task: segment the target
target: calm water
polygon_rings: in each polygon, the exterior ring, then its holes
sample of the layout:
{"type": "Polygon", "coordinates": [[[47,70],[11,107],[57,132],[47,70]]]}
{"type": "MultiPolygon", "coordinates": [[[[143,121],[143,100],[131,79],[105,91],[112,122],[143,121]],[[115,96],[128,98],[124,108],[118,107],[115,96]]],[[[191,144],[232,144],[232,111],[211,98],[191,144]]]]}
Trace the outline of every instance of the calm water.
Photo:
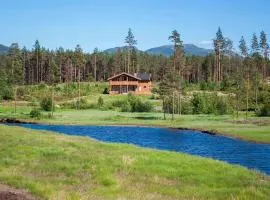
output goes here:
{"type": "Polygon", "coordinates": [[[132,127],[110,126],[77,126],[55,125],[25,124],[20,124],[19,126],[33,129],[53,131],[70,135],[87,136],[101,141],[110,142],[134,144],[139,146],[172,151],[189,153],[190,154],[213,158],[234,164],[238,164],[252,169],[256,169],[265,173],[270,174],[270,144],[259,144],[221,136],[215,136],[202,133],[198,131],[184,130],[178,130],[162,128],[142,127],[132,127]]]}

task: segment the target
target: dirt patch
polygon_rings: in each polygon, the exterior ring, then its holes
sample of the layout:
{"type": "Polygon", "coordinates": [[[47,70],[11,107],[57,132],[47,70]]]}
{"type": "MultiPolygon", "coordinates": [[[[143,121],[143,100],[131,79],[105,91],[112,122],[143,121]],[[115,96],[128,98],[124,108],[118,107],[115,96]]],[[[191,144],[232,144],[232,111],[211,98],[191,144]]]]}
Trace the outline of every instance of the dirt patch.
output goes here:
{"type": "Polygon", "coordinates": [[[35,124],[35,122],[29,122],[20,120],[13,118],[2,118],[1,120],[0,118],[0,123],[13,123],[17,124],[15,123],[20,124],[29,124],[27,123],[35,124]]]}
{"type": "Polygon", "coordinates": [[[225,122],[240,124],[252,124],[260,126],[266,126],[270,125],[270,120],[266,119],[262,119],[256,120],[252,119],[254,120],[250,119],[252,120],[226,120],[225,122]]]}
{"type": "Polygon", "coordinates": [[[20,189],[15,189],[11,187],[6,185],[0,184],[0,200],[33,200],[37,199],[35,198],[24,190],[20,189]]]}

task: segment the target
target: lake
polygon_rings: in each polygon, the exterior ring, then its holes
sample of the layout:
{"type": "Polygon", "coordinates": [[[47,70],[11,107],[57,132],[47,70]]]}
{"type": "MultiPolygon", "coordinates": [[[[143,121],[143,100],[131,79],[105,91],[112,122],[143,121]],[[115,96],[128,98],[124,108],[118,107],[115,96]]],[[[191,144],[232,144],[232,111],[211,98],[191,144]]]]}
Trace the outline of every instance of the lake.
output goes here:
{"type": "Polygon", "coordinates": [[[86,136],[98,140],[106,142],[121,143],[133,144],[138,146],[151,148],[155,149],[173,151],[178,152],[182,152],[194,155],[211,158],[227,162],[233,164],[238,164],[246,167],[250,169],[255,169],[270,175],[270,144],[262,144],[251,142],[241,140],[218,135],[211,135],[203,133],[199,131],[170,129],[166,128],[144,127],[107,126],[85,126],[63,125],[24,124],[10,124],[32,129],[52,131],[69,135],[86,136]]]}

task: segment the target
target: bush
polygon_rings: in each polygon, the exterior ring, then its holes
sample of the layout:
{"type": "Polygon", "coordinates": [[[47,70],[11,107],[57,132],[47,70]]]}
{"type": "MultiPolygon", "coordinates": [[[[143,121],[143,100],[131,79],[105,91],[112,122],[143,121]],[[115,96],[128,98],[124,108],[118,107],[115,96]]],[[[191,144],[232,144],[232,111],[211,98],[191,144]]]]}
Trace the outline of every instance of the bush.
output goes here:
{"type": "Polygon", "coordinates": [[[109,92],[108,88],[105,88],[103,92],[103,94],[109,94],[109,92]]]}
{"type": "Polygon", "coordinates": [[[141,99],[130,94],[128,94],[127,98],[124,100],[117,100],[112,103],[113,108],[114,107],[118,107],[123,112],[151,112],[153,109],[153,105],[148,101],[142,102],[142,100],[141,99]]]}
{"type": "Polygon", "coordinates": [[[193,95],[193,99],[192,97],[191,103],[193,107],[193,114],[197,114],[206,113],[206,109],[205,100],[202,95],[196,93],[194,94],[193,95]]]}
{"type": "Polygon", "coordinates": [[[13,88],[10,86],[3,86],[1,89],[0,94],[0,98],[4,100],[12,100],[14,96],[13,92],[13,88]]]}
{"type": "Polygon", "coordinates": [[[47,87],[47,85],[43,82],[41,82],[38,86],[39,91],[40,90],[48,88],[47,87]]]}
{"type": "Polygon", "coordinates": [[[41,100],[40,105],[41,109],[45,111],[52,111],[54,109],[54,105],[52,100],[53,99],[49,97],[45,97],[41,100]]]}
{"type": "Polygon", "coordinates": [[[75,109],[79,109],[77,108],[83,109],[87,109],[89,105],[88,104],[86,99],[84,98],[79,98],[81,99],[77,99],[74,104],[73,107],[75,109]]]}
{"type": "Polygon", "coordinates": [[[225,97],[220,97],[216,95],[218,94],[209,94],[203,93],[205,94],[201,94],[195,93],[197,94],[194,94],[192,99],[191,101],[193,114],[213,114],[222,115],[227,114],[230,110],[227,98],[225,97]]]}
{"type": "Polygon", "coordinates": [[[211,82],[207,82],[203,81],[201,82],[200,83],[200,89],[203,90],[213,90],[217,87],[215,83],[211,82]]]}
{"type": "Polygon", "coordinates": [[[122,104],[120,106],[120,111],[123,112],[131,112],[131,106],[129,102],[127,101],[122,101],[122,104]]]}
{"type": "Polygon", "coordinates": [[[191,101],[182,101],[181,110],[181,114],[192,114],[193,113],[193,109],[191,108],[193,108],[190,102],[191,101]]]}
{"type": "Polygon", "coordinates": [[[223,99],[219,97],[217,99],[216,106],[216,110],[215,112],[217,112],[214,114],[223,115],[228,113],[228,106],[227,102],[223,99]]]}
{"type": "Polygon", "coordinates": [[[131,107],[131,112],[151,112],[153,110],[153,106],[149,101],[143,102],[142,103],[141,99],[136,97],[131,94],[129,94],[128,97],[128,102],[130,103],[131,107]]]}
{"type": "Polygon", "coordinates": [[[31,110],[30,115],[31,118],[35,118],[40,119],[42,115],[41,114],[40,110],[35,108],[31,110]]]}
{"type": "Polygon", "coordinates": [[[27,88],[25,87],[18,87],[16,91],[16,94],[17,98],[24,98],[24,96],[29,95],[29,92],[27,88]]]}
{"type": "Polygon", "coordinates": [[[100,96],[98,99],[98,107],[100,108],[104,105],[104,101],[102,97],[100,96]]]}
{"type": "Polygon", "coordinates": [[[262,117],[270,117],[270,104],[265,104],[263,105],[262,105],[260,109],[259,108],[257,112],[256,110],[256,115],[262,117]]]}
{"type": "Polygon", "coordinates": [[[139,99],[138,98],[135,102],[134,101],[132,105],[131,103],[131,111],[134,112],[151,112],[153,109],[153,107],[151,103],[147,101],[145,102],[143,102],[139,99]]]}

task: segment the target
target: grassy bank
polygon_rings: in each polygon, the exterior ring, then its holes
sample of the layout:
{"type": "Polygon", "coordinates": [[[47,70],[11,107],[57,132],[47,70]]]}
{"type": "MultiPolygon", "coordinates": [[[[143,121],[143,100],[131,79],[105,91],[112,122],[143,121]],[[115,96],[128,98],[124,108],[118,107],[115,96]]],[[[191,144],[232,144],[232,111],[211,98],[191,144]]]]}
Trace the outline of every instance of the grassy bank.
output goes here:
{"type": "MultiPolygon", "coordinates": [[[[240,116],[239,120],[235,120],[231,115],[224,115],[220,116],[214,115],[175,115],[175,121],[170,120],[171,116],[167,115],[168,120],[163,120],[163,113],[129,113],[114,111],[106,111],[94,110],[90,110],[59,110],[55,112],[53,118],[44,118],[40,120],[33,120],[39,123],[62,124],[72,124],[95,125],[134,125],[155,126],[159,126],[179,128],[185,128],[207,130],[226,135],[247,140],[265,143],[270,143],[270,118],[259,118],[250,116],[249,121],[244,121],[244,115],[240,116]]],[[[29,120],[27,115],[24,114],[31,112],[24,108],[20,108],[23,109],[15,114],[6,110],[0,113],[0,117],[13,117],[25,120],[29,120]]]]}
{"type": "Polygon", "coordinates": [[[267,199],[270,194],[270,178],[239,166],[234,166],[221,162],[178,153],[157,151],[140,148],[131,145],[115,144],[106,144],[81,137],[67,136],[41,131],[30,130],[18,127],[8,127],[0,124],[0,182],[28,190],[36,196],[46,199],[160,199],[267,199]]]}

